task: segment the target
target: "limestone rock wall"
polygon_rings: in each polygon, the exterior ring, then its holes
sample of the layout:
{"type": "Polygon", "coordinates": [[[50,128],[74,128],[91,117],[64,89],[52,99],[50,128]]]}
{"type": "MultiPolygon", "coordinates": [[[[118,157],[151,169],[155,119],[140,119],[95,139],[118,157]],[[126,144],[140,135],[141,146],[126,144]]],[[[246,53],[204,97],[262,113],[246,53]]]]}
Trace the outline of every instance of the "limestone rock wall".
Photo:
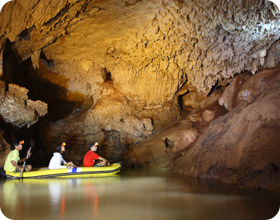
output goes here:
{"type": "Polygon", "coordinates": [[[213,94],[214,98],[208,104],[203,111],[197,111],[190,114],[183,120],[173,125],[165,131],[143,142],[131,151],[129,158],[136,164],[152,166],[167,166],[172,167],[175,171],[189,176],[203,178],[214,178],[224,182],[235,183],[243,187],[258,188],[264,188],[272,190],[280,190],[279,179],[280,179],[279,164],[280,159],[279,152],[280,140],[279,136],[280,126],[280,95],[279,84],[280,68],[271,70],[264,70],[254,76],[247,74],[243,74],[236,77],[230,85],[223,91],[222,95],[213,94]],[[183,140],[182,142],[176,140],[183,140]]]}
{"type": "Polygon", "coordinates": [[[219,99],[219,103],[227,108],[230,112],[214,120],[195,142],[175,163],[174,168],[178,171],[188,175],[203,178],[216,178],[225,182],[237,183],[240,185],[255,188],[267,188],[276,190],[280,190],[279,179],[279,168],[280,164],[279,151],[280,141],[279,137],[280,121],[279,73],[280,68],[272,70],[265,70],[252,77],[252,76],[241,75],[236,78],[229,87],[226,88],[223,94],[219,99]]]}

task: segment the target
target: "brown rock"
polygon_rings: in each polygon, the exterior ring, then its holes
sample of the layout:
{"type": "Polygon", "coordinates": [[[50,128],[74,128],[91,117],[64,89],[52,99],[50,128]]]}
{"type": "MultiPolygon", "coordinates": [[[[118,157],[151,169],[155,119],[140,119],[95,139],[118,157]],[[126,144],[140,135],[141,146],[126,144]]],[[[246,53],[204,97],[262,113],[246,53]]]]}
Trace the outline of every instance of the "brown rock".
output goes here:
{"type": "Polygon", "coordinates": [[[233,97],[240,97],[243,91],[250,89],[255,100],[250,103],[248,102],[244,108],[244,99],[237,98],[233,108],[231,112],[212,121],[207,130],[200,136],[191,149],[185,152],[183,156],[177,160],[175,164],[176,170],[187,175],[204,178],[216,178],[222,181],[234,183],[255,188],[271,188],[280,190],[279,180],[280,154],[280,141],[279,137],[280,125],[280,113],[279,109],[280,105],[280,69],[270,70],[263,71],[251,77],[245,82],[235,89],[233,93],[233,97]]]}
{"type": "Polygon", "coordinates": [[[10,151],[10,146],[6,141],[3,136],[3,132],[4,131],[0,130],[0,167],[4,167],[4,162],[5,164],[6,157],[10,151]]]}
{"type": "Polygon", "coordinates": [[[37,122],[40,117],[44,116],[47,112],[47,104],[41,101],[36,101],[29,100],[27,95],[28,91],[27,89],[14,84],[9,84],[9,90],[5,92],[4,87],[5,89],[5,84],[2,82],[0,85],[0,96],[1,94],[0,100],[2,101],[0,107],[0,113],[5,121],[19,127],[23,127],[27,125],[28,127],[37,122]]]}
{"type": "Polygon", "coordinates": [[[146,140],[137,146],[132,149],[129,154],[129,157],[132,162],[138,164],[144,164],[150,166],[168,166],[174,159],[178,153],[188,148],[188,146],[194,142],[198,135],[198,131],[190,126],[192,125],[189,120],[183,120],[176,123],[167,129],[160,133],[146,140]]]}
{"type": "Polygon", "coordinates": [[[215,116],[215,112],[210,110],[205,110],[204,112],[203,110],[202,117],[204,121],[212,121],[213,120],[215,116]]]}

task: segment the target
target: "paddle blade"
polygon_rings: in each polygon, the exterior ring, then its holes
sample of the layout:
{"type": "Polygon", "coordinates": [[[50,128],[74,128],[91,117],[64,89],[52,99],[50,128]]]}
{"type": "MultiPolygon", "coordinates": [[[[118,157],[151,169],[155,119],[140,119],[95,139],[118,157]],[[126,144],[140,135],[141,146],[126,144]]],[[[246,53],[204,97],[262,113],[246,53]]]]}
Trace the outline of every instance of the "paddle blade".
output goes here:
{"type": "Polygon", "coordinates": [[[33,147],[35,144],[34,140],[32,138],[30,141],[30,147],[33,147]]]}

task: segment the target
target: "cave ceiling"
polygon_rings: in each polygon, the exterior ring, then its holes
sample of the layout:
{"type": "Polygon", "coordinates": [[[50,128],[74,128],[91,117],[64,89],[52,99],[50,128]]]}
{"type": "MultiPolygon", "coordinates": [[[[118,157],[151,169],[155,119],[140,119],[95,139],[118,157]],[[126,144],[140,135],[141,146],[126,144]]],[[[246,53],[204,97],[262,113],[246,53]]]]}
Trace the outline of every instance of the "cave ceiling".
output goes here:
{"type": "MultiPolygon", "coordinates": [[[[38,57],[42,51],[49,60],[53,60],[54,64],[53,71],[65,74],[72,78],[73,66],[80,72],[75,75],[91,73],[90,75],[96,74],[96,68],[104,68],[111,73],[116,88],[130,99],[140,97],[141,101],[160,103],[164,100],[172,100],[174,95],[183,84],[188,82],[188,88],[207,94],[213,85],[219,80],[230,77],[234,74],[246,70],[256,72],[264,62],[268,49],[279,37],[279,12],[274,4],[268,1],[158,1],[127,0],[93,1],[68,1],[64,0],[48,1],[28,1],[20,0],[11,2],[5,7],[1,17],[1,40],[9,39],[23,59],[31,57],[36,68],[40,65],[38,57]],[[147,97],[145,89],[149,89],[151,97],[147,97]],[[152,81],[156,81],[157,86],[153,85],[152,81]],[[135,90],[135,83],[139,89],[135,90]]],[[[84,82],[72,79],[73,84],[79,83],[79,89],[86,94],[84,82]]],[[[69,90],[77,90],[76,85],[70,86],[69,90]]]]}

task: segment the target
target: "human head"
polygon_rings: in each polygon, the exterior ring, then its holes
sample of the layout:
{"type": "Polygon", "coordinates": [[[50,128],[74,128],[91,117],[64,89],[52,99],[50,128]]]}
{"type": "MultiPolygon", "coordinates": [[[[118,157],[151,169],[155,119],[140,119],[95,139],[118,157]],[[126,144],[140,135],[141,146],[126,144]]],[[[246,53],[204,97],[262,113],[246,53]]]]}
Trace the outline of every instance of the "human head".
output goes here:
{"type": "Polygon", "coordinates": [[[12,150],[17,149],[17,150],[21,150],[22,148],[22,144],[24,144],[24,140],[20,140],[16,139],[18,140],[13,141],[11,147],[12,150]]]}
{"type": "Polygon", "coordinates": [[[67,143],[63,142],[58,146],[57,145],[56,151],[61,153],[66,150],[65,149],[66,144],[67,143]]]}
{"type": "Polygon", "coordinates": [[[97,142],[93,142],[88,145],[88,146],[90,150],[96,151],[99,146],[99,143],[97,142]],[[94,147],[96,148],[91,148],[94,147]]]}

